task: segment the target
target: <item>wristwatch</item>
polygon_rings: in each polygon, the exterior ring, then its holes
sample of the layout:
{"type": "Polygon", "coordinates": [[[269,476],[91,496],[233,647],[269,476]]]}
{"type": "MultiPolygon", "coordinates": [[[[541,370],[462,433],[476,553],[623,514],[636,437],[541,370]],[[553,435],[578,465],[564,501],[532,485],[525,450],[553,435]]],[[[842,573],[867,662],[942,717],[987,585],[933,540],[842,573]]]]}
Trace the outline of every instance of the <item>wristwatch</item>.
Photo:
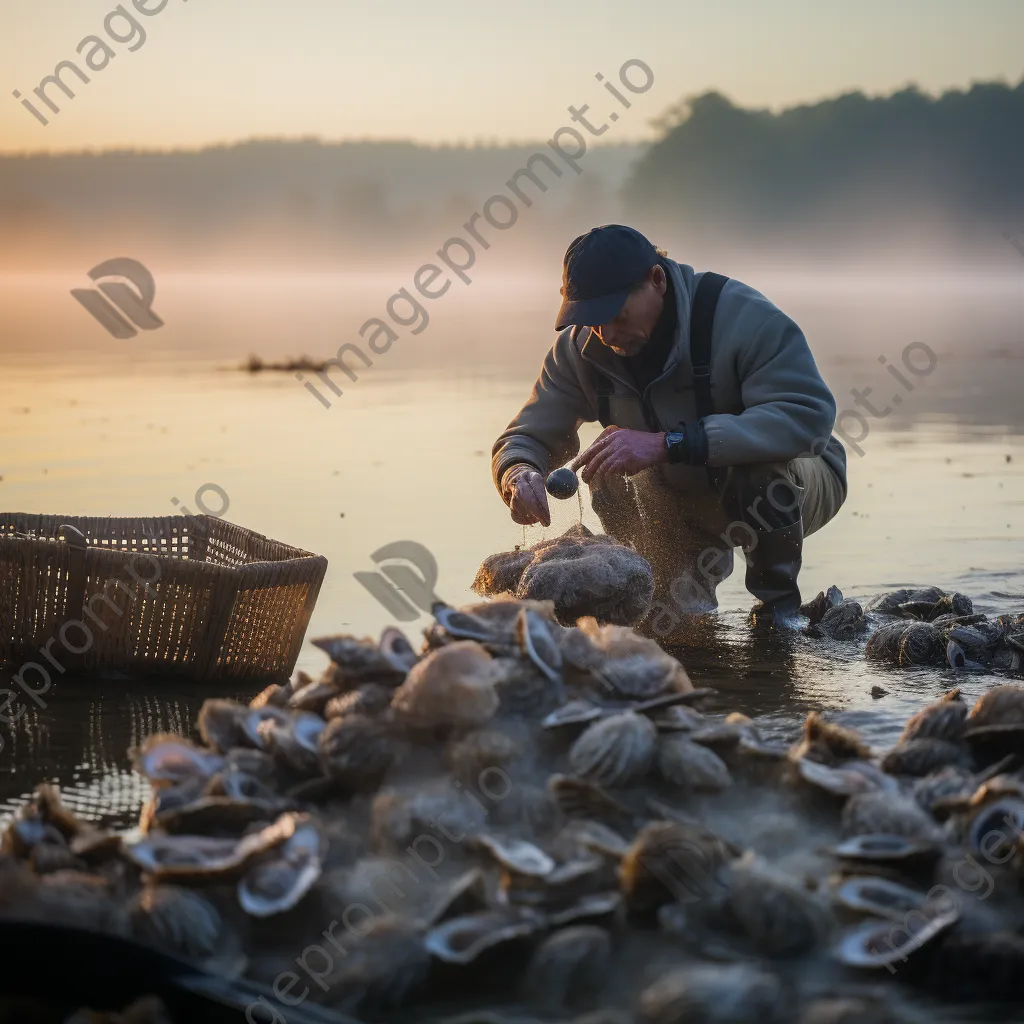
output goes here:
{"type": "Polygon", "coordinates": [[[686,435],[685,431],[667,431],[665,437],[665,444],[668,455],[668,461],[671,463],[679,463],[685,461],[688,454],[686,440],[686,435]]]}

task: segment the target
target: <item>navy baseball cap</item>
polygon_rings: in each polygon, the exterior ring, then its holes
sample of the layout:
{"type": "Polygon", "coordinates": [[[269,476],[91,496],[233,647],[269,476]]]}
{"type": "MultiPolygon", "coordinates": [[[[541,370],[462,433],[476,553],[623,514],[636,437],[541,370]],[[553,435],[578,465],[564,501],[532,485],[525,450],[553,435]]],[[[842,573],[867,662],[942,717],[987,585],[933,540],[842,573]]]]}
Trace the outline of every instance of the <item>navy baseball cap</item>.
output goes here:
{"type": "Polygon", "coordinates": [[[563,261],[562,303],[556,319],[555,329],[560,330],[571,325],[594,327],[608,323],[619,313],[630,291],[660,259],[656,247],[637,230],[623,225],[609,224],[596,227],[573,240],[566,251],[563,261]]]}

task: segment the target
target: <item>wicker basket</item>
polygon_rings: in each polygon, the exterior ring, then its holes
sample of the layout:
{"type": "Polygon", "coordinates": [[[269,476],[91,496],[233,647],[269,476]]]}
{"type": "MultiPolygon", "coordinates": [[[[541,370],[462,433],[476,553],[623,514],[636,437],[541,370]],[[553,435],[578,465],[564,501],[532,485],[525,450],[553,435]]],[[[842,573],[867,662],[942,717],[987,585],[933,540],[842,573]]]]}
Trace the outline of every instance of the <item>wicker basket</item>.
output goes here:
{"type": "Polygon", "coordinates": [[[0,661],[17,666],[31,661],[56,678],[63,670],[78,673],[111,670],[182,675],[198,679],[271,679],[288,677],[293,668],[327,568],[326,559],[207,515],[148,518],[109,518],[0,513],[0,661]]]}

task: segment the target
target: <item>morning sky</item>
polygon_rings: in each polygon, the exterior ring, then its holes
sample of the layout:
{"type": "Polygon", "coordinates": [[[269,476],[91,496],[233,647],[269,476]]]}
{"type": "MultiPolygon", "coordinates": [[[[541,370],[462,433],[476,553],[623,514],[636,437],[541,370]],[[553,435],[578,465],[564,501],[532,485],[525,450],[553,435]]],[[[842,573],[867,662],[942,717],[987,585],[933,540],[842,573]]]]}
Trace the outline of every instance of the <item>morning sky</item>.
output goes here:
{"type": "Polygon", "coordinates": [[[1011,0],[647,0],[636,4],[598,0],[514,0],[500,4],[466,0],[377,0],[371,3],[313,0],[165,0],[133,0],[152,14],[144,16],[127,0],[122,5],[147,33],[144,43],[123,15],[103,24],[118,5],[110,0],[5,0],[0,7],[0,151],[194,147],[255,137],[407,138],[431,143],[544,139],[566,120],[566,106],[590,102],[603,115],[616,108],[593,79],[598,71],[614,81],[621,63],[635,57],[652,67],[655,84],[606,136],[607,142],[650,137],[647,120],[684,95],[716,88],[743,105],[777,108],[857,89],[878,95],[914,81],[930,92],[1000,78],[1016,83],[1024,72],[1024,1],[1011,0]],[[85,85],[69,70],[62,78],[77,95],[72,101],[51,85],[48,93],[61,110],[56,115],[32,93],[61,60],[74,60],[91,81],[85,85]],[[45,128],[12,94],[16,89],[50,119],[45,128]],[[76,52],[82,39],[101,36],[113,57],[94,41],[76,52]],[[91,54],[102,70],[89,70],[83,57],[91,54]]]}

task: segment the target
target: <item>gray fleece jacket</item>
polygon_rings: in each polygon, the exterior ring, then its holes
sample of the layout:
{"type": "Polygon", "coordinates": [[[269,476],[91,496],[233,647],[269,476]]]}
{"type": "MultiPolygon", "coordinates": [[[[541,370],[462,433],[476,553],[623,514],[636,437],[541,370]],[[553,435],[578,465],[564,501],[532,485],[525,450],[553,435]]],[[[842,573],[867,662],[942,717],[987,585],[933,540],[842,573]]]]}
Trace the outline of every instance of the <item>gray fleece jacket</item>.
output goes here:
{"type": "Polygon", "coordinates": [[[694,465],[664,464],[658,466],[667,485],[678,490],[702,485],[707,477],[701,466],[719,467],[749,463],[774,463],[821,455],[840,479],[846,496],[846,451],[832,434],[837,403],[820,375],[804,335],[796,323],[756,290],[735,279],[728,280],[719,297],[712,338],[711,385],[715,412],[697,423],[689,340],[691,305],[700,276],[691,267],[665,258],[662,262],[671,278],[678,313],[675,334],[665,368],[641,396],[620,359],[585,328],[562,330],[544,361],[530,398],[492,447],[492,475],[500,492],[503,474],[515,464],[528,463],[544,473],[571,460],[579,451],[578,427],[599,418],[595,369],[599,368],[615,388],[609,404],[612,424],[648,432],[685,428],[689,437],[707,437],[692,448],[694,465]]]}

